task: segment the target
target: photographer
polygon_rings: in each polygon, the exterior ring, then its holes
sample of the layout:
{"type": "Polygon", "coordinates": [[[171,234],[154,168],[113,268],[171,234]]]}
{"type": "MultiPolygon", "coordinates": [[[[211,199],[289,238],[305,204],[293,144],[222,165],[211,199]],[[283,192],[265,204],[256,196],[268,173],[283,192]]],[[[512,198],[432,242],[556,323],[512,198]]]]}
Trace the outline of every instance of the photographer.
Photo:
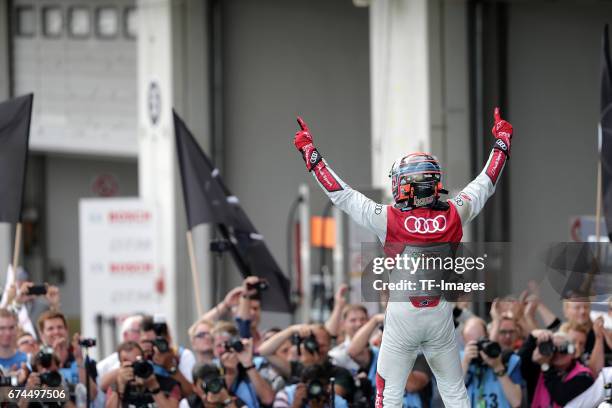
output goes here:
{"type": "MultiPolygon", "coordinates": [[[[124,319],[121,325],[121,337],[123,342],[130,341],[139,341],[140,337],[140,328],[143,317],[140,315],[131,315],[124,319]]],[[[97,371],[99,376],[102,377],[110,371],[119,367],[119,359],[117,353],[114,352],[100,361],[97,365],[97,371]]]]}
{"type": "Polygon", "coordinates": [[[233,337],[224,342],[224,350],[219,356],[219,362],[224,371],[224,377],[230,391],[246,403],[249,408],[258,407],[261,405],[271,405],[274,400],[274,392],[271,386],[259,373],[253,362],[253,347],[251,339],[241,339],[238,337],[233,337]]]}
{"type": "Polygon", "coordinates": [[[267,282],[255,276],[250,276],[243,280],[242,290],[241,294],[236,312],[235,319],[236,325],[242,338],[252,338],[256,353],[261,342],[261,335],[258,329],[261,317],[261,295],[263,291],[267,290],[268,286],[267,282]]]}
{"type": "Polygon", "coordinates": [[[89,382],[90,396],[92,401],[95,399],[98,391],[96,381],[97,374],[94,360],[90,359],[86,370],[81,346],[82,340],[79,333],[75,333],[72,339],[72,344],[68,344],[68,329],[65,317],[62,313],[50,310],[41,314],[38,322],[38,326],[43,345],[52,349],[59,359],[60,371],[67,383],[75,385],[79,383],[86,384],[86,378],[89,382]]]}
{"type": "Polygon", "coordinates": [[[130,341],[120,344],[117,350],[121,367],[110,371],[102,380],[103,383],[108,384],[105,408],[111,408],[133,406],[137,407],[154,406],[161,408],[176,408],[179,402],[180,390],[178,383],[170,378],[155,374],[151,363],[143,359],[143,351],[137,343],[130,341]]]}
{"type": "MultiPolygon", "coordinates": [[[[318,364],[314,364],[304,368],[298,383],[288,386],[282,391],[278,393],[274,401],[273,408],[322,408],[331,406],[331,388],[329,380],[333,367],[329,364],[322,365],[318,364]]],[[[347,408],[348,404],[345,399],[334,393],[334,407],[339,408],[347,408]]]]}
{"type": "Polygon", "coordinates": [[[261,344],[259,351],[261,355],[267,358],[269,362],[279,369],[283,373],[289,373],[294,377],[300,373],[295,373],[296,367],[318,364],[322,364],[328,361],[328,353],[330,348],[331,338],[324,325],[317,325],[300,324],[293,325],[277,333],[261,344]],[[278,349],[285,344],[288,339],[293,342],[293,355],[291,362],[279,357],[275,354],[278,349]]]}
{"type": "Polygon", "coordinates": [[[35,336],[40,337],[40,333],[35,330],[34,323],[37,322],[41,314],[48,310],[55,311],[59,311],[61,299],[59,289],[55,286],[47,284],[37,285],[30,281],[29,275],[22,267],[17,268],[16,280],[7,297],[3,296],[3,301],[2,308],[11,308],[18,316],[20,326],[25,330],[32,333],[35,336]]]}
{"type": "MultiPolygon", "coordinates": [[[[609,403],[610,391],[608,386],[612,385],[612,367],[604,367],[601,371],[592,385],[585,391],[570,401],[565,407],[570,408],[596,407],[605,401],[609,403]]],[[[602,405],[602,407],[608,407],[611,405],[602,405]]]]}
{"type": "MultiPolygon", "coordinates": [[[[65,379],[60,372],[60,359],[52,350],[43,348],[35,355],[31,363],[32,371],[27,378],[25,385],[25,390],[33,390],[43,388],[64,388],[64,393],[69,394],[69,388],[65,379]]],[[[36,403],[32,403],[27,399],[23,398],[18,403],[19,407],[38,406],[36,403]]],[[[46,406],[62,406],[58,403],[45,403],[46,406]]]]}
{"type": "Polygon", "coordinates": [[[563,333],[552,334],[548,331],[542,330],[536,330],[531,334],[536,340],[537,346],[533,348],[532,361],[541,367],[537,381],[532,402],[532,407],[547,407],[551,405],[558,406],[563,406],[590,387],[594,381],[590,370],[579,362],[575,357],[575,347],[568,336],[563,333]]]}
{"type": "Polygon", "coordinates": [[[473,406],[480,406],[479,404],[495,405],[499,407],[517,407],[521,406],[522,393],[521,388],[522,378],[520,370],[521,359],[514,353],[507,354],[507,359],[502,358],[501,346],[497,343],[488,340],[485,321],[474,316],[466,321],[462,333],[466,348],[461,352],[462,358],[461,364],[464,372],[466,386],[473,406]]]}
{"type": "Polygon", "coordinates": [[[192,368],[195,363],[195,358],[192,352],[184,348],[180,347],[176,350],[171,347],[172,341],[167,325],[162,317],[158,316],[157,321],[153,318],[149,316],[142,319],[141,328],[141,348],[143,343],[148,349],[143,349],[146,358],[153,362],[155,373],[161,376],[170,378],[178,382],[180,386],[182,395],[185,397],[192,393],[193,387],[191,382],[192,368]]]}
{"type": "Polygon", "coordinates": [[[194,367],[193,376],[195,382],[194,393],[180,402],[179,408],[203,408],[223,406],[230,408],[242,408],[248,406],[229,391],[225,382],[223,370],[214,364],[199,364],[194,367]]]}
{"type": "Polygon", "coordinates": [[[211,364],[214,357],[213,346],[213,337],[211,333],[214,326],[212,322],[201,318],[192,325],[188,330],[188,332],[193,352],[195,356],[197,364],[211,364]]]}
{"type": "Polygon", "coordinates": [[[260,322],[261,312],[260,292],[267,289],[267,283],[259,278],[254,276],[250,276],[245,279],[241,286],[235,288],[228,292],[223,301],[218,304],[212,309],[203,315],[202,319],[214,322],[222,319],[230,313],[235,320],[241,336],[245,338],[253,338],[255,346],[255,350],[257,350],[261,341],[261,336],[258,327],[260,322]]]}

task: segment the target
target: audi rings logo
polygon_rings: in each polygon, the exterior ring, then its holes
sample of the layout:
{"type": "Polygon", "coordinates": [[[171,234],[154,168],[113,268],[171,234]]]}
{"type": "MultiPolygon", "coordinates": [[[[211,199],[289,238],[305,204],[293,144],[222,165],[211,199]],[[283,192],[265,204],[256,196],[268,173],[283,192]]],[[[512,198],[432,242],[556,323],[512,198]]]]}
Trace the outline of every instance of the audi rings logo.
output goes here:
{"type": "Polygon", "coordinates": [[[404,226],[407,231],[411,233],[426,234],[431,233],[440,232],[445,230],[447,225],[447,220],[443,215],[439,215],[432,219],[420,217],[410,216],[406,218],[404,222],[404,226]]]}
{"type": "Polygon", "coordinates": [[[316,150],[312,152],[310,159],[310,163],[315,164],[318,159],[318,153],[316,150]]]}
{"type": "Polygon", "coordinates": [[[496,142],[499,147],[503,150],[507,150],[507,146],[501,139],[497,139],[496,142]]]}

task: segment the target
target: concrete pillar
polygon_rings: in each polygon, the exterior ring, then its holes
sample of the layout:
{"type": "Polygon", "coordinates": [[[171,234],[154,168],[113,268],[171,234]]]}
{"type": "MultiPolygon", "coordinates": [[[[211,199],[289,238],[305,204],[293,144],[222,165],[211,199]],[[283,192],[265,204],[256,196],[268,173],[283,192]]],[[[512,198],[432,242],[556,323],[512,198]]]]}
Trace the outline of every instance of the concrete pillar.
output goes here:
{"type": "Polygon", "coordinates": [[[373,187],[382,188],[388,195],[390,188],[388,173],[395,159],[413,151],[428,151],[431,147],[431,142],[429,78],[429,50],[427,26],[427,0],[374,0],[370,7],[370,42],[372,117],[372,169],[373,187]]]}
{"type": "Polygon", "coordinates": [[[164,313],[174,329],[177,317],[176,308],[176,286],[177,264],[175,220],[177,201],[175,196],[176,182],[174,160],[174,138],[172,114],[173,88],[173,76],[171,22],[172,0],[142,0],[138,2],[139,22],[138,45],[138,133],[139,152],[138,156],[139,184],[140,195],[143,199],[156,205],[158,224],[157,246],[158,250],[158,264],[163,273],[165,284],[165,294],[163,302],[164,313]]]}
{"type": "Polygon", "coordinates": [[[474,176],[471,171],[471,153],[469,133],[469,105],[466,12],[466,0],[372,0],[370,6],[370,26],[372,122],[372,183],[390,197],[390,183],[388,172],[394,160],[410,152],[425,151],[437,156],[443,167],[443,181],[451,193],[458,193],[474,176]]]}
{"type": "MultiPolygon", "coordinates": [[[[174,323],[173,327],[175,338],[182,344],[188,344],[187,329],[198,316],[194,299],[192,278],[189,265],[186,238],[187,227],[180,176],[177,168],[172,113],[173,106],[185,121],[205,151],[210,151],[210,114],[208,60],[208,2],[197,0],[140,0],[138,4],[140,21],[138,42],[139,120],[139,181],[140,195],[143,199],[156,203],[159,216],[159,261],[165,272],[166,290],[169,295],[166,307],[168,320],[174,323]]],[[[210,227],[198,226],[193,232],[200,284],[199,289],[204,311],[212,306],[213,277],[211,272],[209,247],[210,227]]]]}

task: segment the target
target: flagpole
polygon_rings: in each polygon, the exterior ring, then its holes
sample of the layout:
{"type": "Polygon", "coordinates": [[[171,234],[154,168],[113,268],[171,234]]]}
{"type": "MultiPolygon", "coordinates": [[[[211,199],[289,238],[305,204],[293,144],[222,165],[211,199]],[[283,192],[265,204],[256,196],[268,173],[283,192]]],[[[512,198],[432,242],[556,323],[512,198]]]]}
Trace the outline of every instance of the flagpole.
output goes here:
{"type": "Polygon", "coordinates": [[[189,229],[186,234],[187,238],[188,249],[190,261],[192,277],[193,281],[194,288],[194,292],[198,314],[198,316],[203,316],[203,310],[200,295],[200,289],[199,280],[197,272],[197,265],[196,261],[192,233],[189,229]]]}
{"type": "Polygon", "coordinates": [[[19,262],[20,248],[21,244],[22,226],[21,222],[20,222],[16,224],[16,229],[14,247],[13,260],[12,265],[14,273],[16,274],[17,267],[19,262]]]}
{"type": "Polygon", "coordinates": [[[596,221],[595,228],[596,242],[600,242],[600,233],[601,235],[600,228],[601,211],[602,193],[602,175],[601,162],[601,158],[598,159],[597,176],[597,182],[596,205],[596,221]]]}

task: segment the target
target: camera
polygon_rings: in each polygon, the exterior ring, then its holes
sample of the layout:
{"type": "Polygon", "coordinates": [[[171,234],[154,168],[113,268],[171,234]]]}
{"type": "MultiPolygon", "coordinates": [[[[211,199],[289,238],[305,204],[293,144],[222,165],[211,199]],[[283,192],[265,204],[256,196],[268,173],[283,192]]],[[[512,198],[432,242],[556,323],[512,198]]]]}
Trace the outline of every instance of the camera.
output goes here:
{"type": "Polygon", "coordinates": [[[42,347],[39,351],[36,357],[41,366],[47,369],[51,367],[53,360],[53,349],[49,347],[42,347]]]}
{"type": "Polygon", "coordinates": [[[61,374],[57,371],[51,371],[40,374],[39,378],[42,385],[46,385],[50,387],[59,387],[62,383],[62,378],[61,374]]]}
{"type": "Polygon", "coordinates": [[[497,342],[489,340],[488,338],[482,336],[477,342],[478,351],[483,351],[488,357],[493,358],[498,358],[501,353],[501,346],[497,342]]]}
{"type": "Polygon", "coordinates": [[[149,378],[153,374],[154,370],[152,365],[148,361],[142,360],[137,360],[132,363],[132,368],[135,376],[144,379],[149,378]]]}
{"type": "Polygon", "coordinates": [[[212,364],[204,364],[195,368],[194,367],[193,375],[194,381],[197,379],[201,379],[200,388],[206,393],[216,394],[222,391],[226,386],[222,369],[212,364]]]}
{"type": "Polygon", "coordinates": [[[323,385],[320,380],[314,379],[307,384],[307,400],[313,400],[321,398],[325,393],[325,389],[323,385]]]}
{"type": "Polygon", "coordinates": [[[560,346],[555,346],[552,339],[539,343],[538,346],[539,353],[543,356],[550,356],[557,352],[561,354],[572,354],[576,351],[574,345],[570,342],[565,342],[560,346]]]}
{"type": "Polygon", "coordinates": [[[40,285],[34,285],[28,288],[27,295],[31,295],[35,296],[46,295],[47,291],[47,286],[44,284],[40,285]]]}
{"type": "Polygon", "coordinates": [[[204,392],[209,393],[216,394],[222,391],[225,387],[225,381],[223,377],[213,376],[202,381],[201,387],[204,392]]]}
{"type": "Polygon", "coordinates": [[[165,317],[163,314],[155,314],[153,318],[152,330],[156,333],[154,334],[158,337],[167,337],[168,335],[168,328],[165,317]]]}
{"type": "Polygon", "coordinates": [[[266,290],[270,287],[266,280],[262,279],[261,278],[258,282],[254,283],[248,283],[247,286],[247,290],[251,290],[255,289],[258,293],[266,290]]]}
{"type": "Polygon", "coordinates": [[[229,341],[225,342],[224,347],[225,345],[225,350],[228,352],[233,350],[234,351],[238,353],[242,352],[244,350],[244,346],[242,343],[241,339],[238,337],[232,337],[229,341]]]}
{"type": "Polygon", "coordinates": [[[319,345],[314,334],[311,333],[310,335],[304,338],[300,337],[296,332],[292,336],[292,344],[298,347],[298,354],[300,349],[300,344],[303,343],[305,349],[313,354],[318,353],[319,349],[319,345]]]}
{"type": "Polygon", "coordinates": [[[16,387],[19,385],[17,376],[6,376],[2,375],[1,377],[0,375],[0,387],[16,387]]]}
{"type": "Polygon", "coordinates": [[[170,349],[168,342],[165,338],[161,337],[156,337],[152,342],[155,348],[156,347],[160,353],[165,353],[171,350],[170,349]]]}
{"type": "Polygon", "coordinates": [[[84,338],[79,341],[79,345],[82,347],[88,348],[95,347],[96,345],[96,339],[90,338],[84,338]]]}

